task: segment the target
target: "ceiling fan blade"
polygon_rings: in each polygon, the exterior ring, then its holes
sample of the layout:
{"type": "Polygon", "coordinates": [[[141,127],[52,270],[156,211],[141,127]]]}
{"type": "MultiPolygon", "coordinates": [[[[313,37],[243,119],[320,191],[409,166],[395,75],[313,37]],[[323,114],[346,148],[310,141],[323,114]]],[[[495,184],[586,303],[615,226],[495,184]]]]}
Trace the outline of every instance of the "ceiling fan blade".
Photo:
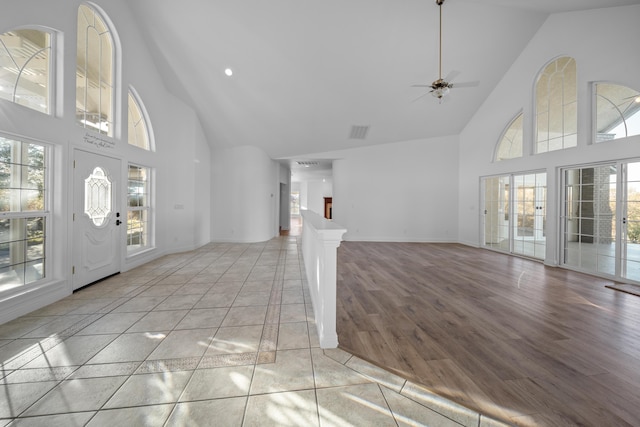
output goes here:
{"type": "Polygon", "coordinates": [[[426,92],[418,97],[411,101],[412,103],[417,101],[426,96],[427,95],[428,95],[433,91],[428,91],[430,92],[426,92]]]}
{"type": "Polygon", "coordinates": [[[475,81],[471,82],[466,82],[454,83],[450,83],[450,87],[453,88],[475,87],[479,86],[480,82],[478,81],[475,81]]]}
{"type": "Polygon", "coordinates": [[[450,82],[456,78],[460,73],[459,71],[453,70],[451,71],[450,71],[448,75],[444,78],[442,79],[446,82],[450,82]]]}

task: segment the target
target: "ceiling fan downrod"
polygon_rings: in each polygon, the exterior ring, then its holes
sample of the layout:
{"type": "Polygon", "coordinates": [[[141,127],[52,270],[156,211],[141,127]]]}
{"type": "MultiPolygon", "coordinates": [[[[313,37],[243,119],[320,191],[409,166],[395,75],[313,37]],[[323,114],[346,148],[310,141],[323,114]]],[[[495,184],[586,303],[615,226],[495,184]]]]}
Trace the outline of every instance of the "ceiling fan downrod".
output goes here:
{"type": "Polygon", "coordinates": [[[436,3],[439,7],[439,79],[437,80],[442,80],[442,5],[444,2],[444,0],[436,0],[436,3]]]}

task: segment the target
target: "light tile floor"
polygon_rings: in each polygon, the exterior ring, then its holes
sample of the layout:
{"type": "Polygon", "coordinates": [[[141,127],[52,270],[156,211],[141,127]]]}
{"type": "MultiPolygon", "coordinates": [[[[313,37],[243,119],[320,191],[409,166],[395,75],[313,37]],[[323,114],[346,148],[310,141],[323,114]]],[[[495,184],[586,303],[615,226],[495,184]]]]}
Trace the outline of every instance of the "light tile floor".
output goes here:
{"type": "Polygon", "coordinates": [[[90,286],[58,302],[0,326],[0,426],[330,426],[488,426],[501,424],[450,402],[339,349],[323,350],[319,347],[297,237],[288,236],[257,244],[213,243],[192,252],[171,255],[90,286]]]}

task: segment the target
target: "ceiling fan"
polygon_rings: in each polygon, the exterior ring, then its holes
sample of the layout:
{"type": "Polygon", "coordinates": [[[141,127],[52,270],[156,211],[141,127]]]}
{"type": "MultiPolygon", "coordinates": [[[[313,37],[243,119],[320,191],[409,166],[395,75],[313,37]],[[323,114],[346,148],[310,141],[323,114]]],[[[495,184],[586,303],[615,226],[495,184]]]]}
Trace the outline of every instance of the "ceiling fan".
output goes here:
{"type": "Polygon", "coordinates": [[[430,93],[441,101],[444,96],[446,96],[453,87],[473,87],[478,86],[479,82],[452,83],[452,81],[459,73],[452,70],[443,80],[442,75],[442,6],[445,0],[435,0],[439,8],[439,70],[438,79],[430,84],[420,84],[412,85],[412,87],[420,87],[431,88],[431,90],[417,98],[416,100],[421,98],[427,94],[430,93]]]}

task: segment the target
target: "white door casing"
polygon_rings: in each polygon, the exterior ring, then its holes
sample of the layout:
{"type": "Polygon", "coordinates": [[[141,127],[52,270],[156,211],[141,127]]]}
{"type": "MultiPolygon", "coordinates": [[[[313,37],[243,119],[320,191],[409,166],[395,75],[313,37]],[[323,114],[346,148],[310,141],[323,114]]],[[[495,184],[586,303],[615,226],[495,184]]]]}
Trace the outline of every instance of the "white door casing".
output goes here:
{"type": "Polygon", "coordinates": [[[74,290],[119,272],[121,259],[120,229],[119,225],[125,220],[119,209],[118,197],[121,168],[121,160],[76,149],[74,153],[73,196],[73,286],[74,290]]]}

